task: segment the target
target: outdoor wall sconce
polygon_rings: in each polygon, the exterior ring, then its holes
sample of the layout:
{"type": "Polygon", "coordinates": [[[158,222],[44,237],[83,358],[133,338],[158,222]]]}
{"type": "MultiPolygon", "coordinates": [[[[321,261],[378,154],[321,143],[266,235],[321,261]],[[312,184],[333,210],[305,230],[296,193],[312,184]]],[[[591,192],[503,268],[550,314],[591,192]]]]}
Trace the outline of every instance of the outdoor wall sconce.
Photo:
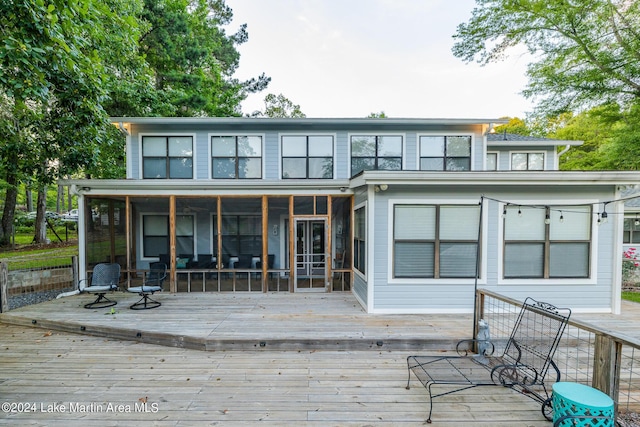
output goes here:
{"type": "Polygon", "coordinates": [[[273,225],[272,230],[272,234],[275,236],[279,235],[278,234],[278,225],[276,224],[277,225],[273,225]]]}
{"type": "Polygon", "coordinates": [[[345,192],[346,192],[347,187],[340,187],[340,191],[344,193],[345,192]]]}
{"type": "Polygon", "coordinates": [[[375,192],[386,191],[388,189],[388,185],[386,184],[379,184],[381,185],[376,185],[374,188],[375,192]]]}

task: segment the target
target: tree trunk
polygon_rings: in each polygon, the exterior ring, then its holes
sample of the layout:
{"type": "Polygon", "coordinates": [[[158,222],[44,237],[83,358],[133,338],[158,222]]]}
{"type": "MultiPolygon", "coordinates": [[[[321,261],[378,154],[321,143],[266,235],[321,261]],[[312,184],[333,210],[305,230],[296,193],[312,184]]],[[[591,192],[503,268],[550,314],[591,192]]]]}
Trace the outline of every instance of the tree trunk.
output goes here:
{"type": "Polygon", "coordinates": [[[26,201],[26,208],[27,212],[31,212],[34,211],[32,194],[31,190],[27,188],[25,191],[26,201]]]}
{"type": "Polygon", "coordinates": [[[47,232],[46,223],[46,188],[42,188],[38,190],[37,207],[37,212],[35,224],[35,238],[34,236],[35,243],[46,243],[46,230],[47,232]]]}
{"type": "Polygon", "coordinates": [[[12,171],[7,171],[6,179],[7,187],[5,195],[5,201],[0,231],[0,245],[4,246],[9,244],[12,236],[15,213],[15,209],[17,201],[17,175],[12,171]]]}

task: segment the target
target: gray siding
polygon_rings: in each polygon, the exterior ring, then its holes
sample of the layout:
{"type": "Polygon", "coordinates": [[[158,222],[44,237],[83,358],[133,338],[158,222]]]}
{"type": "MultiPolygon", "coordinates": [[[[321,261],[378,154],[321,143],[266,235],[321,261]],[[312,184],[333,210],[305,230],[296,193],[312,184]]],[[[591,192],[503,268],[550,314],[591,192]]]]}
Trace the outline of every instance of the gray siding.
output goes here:
{"type": "MultiPolygon", "coordinates": [[[[407,189],[393,193],[389,191],[375,194],[375,250],[373,271],[368,275],[374,290],[374,306],[371,311],[396,311],[409,312],[432,311],[471,311],[473,307],[474,293],[473,279],[468,279],[455,284],[450,280],[413,283],[389,283],[389,261],[392,256],[392,245],[388,216],[390,199],[409,199],[419,202],[432,203],[449,199],[477,204],[482,193],[450,188],[442,191],[418,191],[407,189]]],[[[497,202],[488,201],[483,213],[486,219],[485,243],[482,249],[484,259],[482,264],[483,274],[478,286],[521,300],[531,297],[561,306],[567,306],[581,310],[605,310],[610,308],[612,302],[613,270],[611,258],[608,254],[613,244],[615,228],[611,222],[591,228],[598,242],[591,255],[597,260],[596,284],[586,280],[565,281],[525,280],[520,283],[498,283],[501,273],[499,229],[502,225],[502,212],[497,202]]],[[[536,200],[542,205],[560,205],[574,200],[581,203],[587,200],[610,200],[614,198],[613,187],[610,192],[603,190],[595,194],[593,188],[547,188],[541,192],[531,188],[515,190],[486,189],[486,193],[499,200],[526,200],[532,203],[536,200]]]]}

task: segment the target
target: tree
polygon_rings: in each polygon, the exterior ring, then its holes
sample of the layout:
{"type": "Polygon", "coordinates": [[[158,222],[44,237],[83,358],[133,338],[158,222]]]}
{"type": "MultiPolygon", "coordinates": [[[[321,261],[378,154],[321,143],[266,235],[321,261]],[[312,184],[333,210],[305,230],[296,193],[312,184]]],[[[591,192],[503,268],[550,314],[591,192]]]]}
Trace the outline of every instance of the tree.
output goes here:
{"type": "Polygon", "coordinates": [[[521,135],[526,135],[530,136],[533,132],[524,120],[516,117],[512,118],[509,118],[509,122],[495,127],[495,133],[509,133],[521,135]]]}
{"type": "Polygon", "coordinates": [[[368,115],[367,118],[388,118],[384,111],[381,111],[378,113],[373,112],[368,115]]]}
{"type": "Polygon", "coordinates": [[[274,95],[276,94],[267,94],[264,99],[264,103],[265,107],[264,111],[256,111],[252,113],[251,117],[287,118],[303,118],[307,116],[301,111],[300,105],[295,104],[282,94],[274,95]]]}
{"type": "Polygon", "coordinates": [[[541,99],[537,110],[552,116],[578,108],[587,108],[605,103],[615,103],[624,107],[640,102],[640,2],[625,0],[476,0],[477,5],[469,22],[460,24],[454,37],[456,41],[453,48],[454,55],[468,62],[475,61],[485,64],[502,59],[510,48],[519,45],[525,45],[535,59],[528,67],[529,84],[523,93],[529,97],[537,97],[541,99]]]}
{"type": "MultiPolygon", "coordinates": [[[[0,148],[1,171],[6,183],[5,203],[0,232],[0,243],[8,243],[15,210],[18,183],[32,177],[37,191],[44,195],[44,189],[58,178],[94,163],[99,154],[99,149],[111,126],[102,105],[106,95],[105,64],[98,55],[99,41],[104,40],[102,46],[108,46],[110,42],[127,40],[134,22],[128,19],[120,7],[129,3],[123,0],[113,0],[102,2],[87,2],[80,0],[53,0],[46,3],[42,0],[26,0],[19,2],[0,2],[0,14],[3,18],[3,25],[0,29],[4,45],[0,50],[0,124],[4,140],[0,148]]],[[[36,223],[36,236],[38,241],[44,240],[44,203],[39,202],[36,223]]]]}
{"type": "Polygon", "coordinates": [[[223,0],[144,0],[144,7],[140,17],[146,28],[140,38],[140,48],[151,69],[157,103],[147,115],[180,116],[241,116],[240,104],[248,94],[264,90],[271,79],[264,75],[242,82],[232,77],[238,66],[240,56],[236,46],[247,41],[246,23],[235,34],[227,35],[222,27],[231,21],[233,13],[223,0]]]}

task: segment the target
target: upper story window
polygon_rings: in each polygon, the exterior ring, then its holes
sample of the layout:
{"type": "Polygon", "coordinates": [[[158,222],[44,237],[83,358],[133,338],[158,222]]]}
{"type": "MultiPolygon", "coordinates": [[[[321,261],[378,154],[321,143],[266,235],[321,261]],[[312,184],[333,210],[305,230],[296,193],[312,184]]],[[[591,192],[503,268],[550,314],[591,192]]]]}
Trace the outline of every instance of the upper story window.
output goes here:
{"type": "Polygon", "coordinates": [[[498,153],[496,152],[488,152],[486,156],[486,169],[484,170],[491,171],[497,171],[498,169],[498,153]]]}
{"type": "Polygon", "coordinates": [[[471,169],[471,136],[420,136],[420,170],[437,171],[467,171],[471,169]]]}
{"type": "Polygon", "coordinates": [[[520,279],[525,278],[588,278],[590,274],[589,266],[590,262],[591,232],[592,212],[589,206],[548,207],[544,208],[511,206],[505,208],[504,225],[504,278],[520,279]]]}
{"type": "Polygon", "coordinates": [[[193,137],[189,136],[142,136],[142,143],[143,169],[143,179],[189,179],[193,178],[193,137]]]}
{"type": "Polygon", "coordinates": [[[402,144],[403,146],[402,136],[395,135],[381,136],[355,135],[351,137],[351,175],[354,176],[364,170],[402,170],[402,144]]]}
{"type": "Polygon", "coordinates": [[[329,179],[333,178],[333,166],[334,162],[333,158],[334,142],[332,136],[282,136],[282,178],[287,179],[291,179],[295,178],[302,179],[329,179]]]}
{"type": "Polygon", "coordinates": [[[520,152],[518,153],[511,153],[511,170],[525,171],[526,170],[544,170],[544,152],[536,152],[526,153],[520,152]]]}
{"type": "Polygon", "coordinates": [[[262,136],[211,136],[212,176],[215,179],[241,179],[262,178],[262,136]]]}

